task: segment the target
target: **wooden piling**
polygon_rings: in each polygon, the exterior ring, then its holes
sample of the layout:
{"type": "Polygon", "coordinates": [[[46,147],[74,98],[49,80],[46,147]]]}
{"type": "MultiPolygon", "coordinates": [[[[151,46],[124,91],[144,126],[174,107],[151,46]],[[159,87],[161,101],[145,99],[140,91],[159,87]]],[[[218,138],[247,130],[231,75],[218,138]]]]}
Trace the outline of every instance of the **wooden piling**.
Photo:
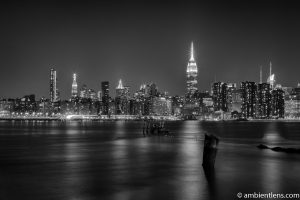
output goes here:
{"type": "Polygon", "coordinates": [[[216,136],[212,135],[205,134],[204,146],[203,155],[203,159],[202,166],[205,168],[214,168],[215,161],[217,153],[217,148],[219,141],[219,140],[216,136]]]}

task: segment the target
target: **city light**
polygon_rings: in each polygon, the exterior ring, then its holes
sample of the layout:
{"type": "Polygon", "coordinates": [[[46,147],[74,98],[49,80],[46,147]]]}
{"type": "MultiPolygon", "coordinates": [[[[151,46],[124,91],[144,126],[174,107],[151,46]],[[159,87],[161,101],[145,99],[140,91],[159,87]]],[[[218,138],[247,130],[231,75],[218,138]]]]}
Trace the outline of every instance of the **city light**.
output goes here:
{"type": "Polygon", "coordinates": [[[300,119],[300,85],[294,88],[290,87],[285,87],[277,82],[275,88],[275,75],[272,71],[272,64],[270,61],[270,74],[265,82],[262,78],[262,69],[260,66],[259,83],[251,81],[242,81],[239,88],[237,83],[215,82],[211,84],[211,92],[206,91],[202,92],[198,90],[198,68],[195,59],[195,54],[194,43],[191,41],[190,54],[186,68],[186,94],[182,96],[171,96],[166,92],[160,92],[156,84],[152,82],[142,84],[137,91],[131,91],[130,87],[123,84],[122,79],[119,79],[115,92],[115,98],[110,89],[110,83],[107,81],[101,81],[101,89],[97,91],[84,84],[78,89],[77,79],[78,75],[74,72],[72,78],[70,100],[61,100],[58,90],[57,78],[57,71],[53,68],[50,69],[50,91],[49,100],[43,97],[39,100],[35,100],[35,95],[25,95],[24,97],[15,99],[4,99],[0,100],[0,117],[5,119],[22,118],[34,118],[72,120],[100,120],[104,119],[109,120],[126,120],[130,119],[141,120],[148,116],[153,119],[157,119],[161,117],[168,120],[177,119],[229,120],[275,119],[300,119]]]}

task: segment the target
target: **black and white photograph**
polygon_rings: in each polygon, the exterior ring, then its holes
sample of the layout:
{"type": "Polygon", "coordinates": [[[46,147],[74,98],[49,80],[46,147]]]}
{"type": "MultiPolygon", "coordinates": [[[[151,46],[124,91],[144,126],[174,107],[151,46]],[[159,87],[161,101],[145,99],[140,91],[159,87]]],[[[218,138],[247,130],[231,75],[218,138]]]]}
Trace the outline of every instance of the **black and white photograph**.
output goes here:
{"type": "Polygon", "coordinates": [[[296,1],[246,0],[215,1],[169,0],[101,0],[97,1],[87,0],[5,0],[0,3],[0,200],[185,200],[300,199],[300,6],[296,1]]]}

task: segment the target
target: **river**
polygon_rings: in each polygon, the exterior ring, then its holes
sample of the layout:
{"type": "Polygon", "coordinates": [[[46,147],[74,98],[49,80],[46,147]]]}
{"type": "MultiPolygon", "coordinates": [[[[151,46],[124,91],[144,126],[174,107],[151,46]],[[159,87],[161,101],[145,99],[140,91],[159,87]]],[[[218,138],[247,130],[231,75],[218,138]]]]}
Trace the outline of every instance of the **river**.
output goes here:
{"type": "Polygon", "coordinates": [[[68,200],[79,199],[85,200],[98,199],[126,200],[131,199],[147,200],[158,199],[182,200],[195,199],[237,199],[237,193],[300,193],[300,154],[290,154],[268,150],[260,150],[255,146],[262,143],[271,146],[295,147],[300,148],[300,122],[212,122],[186,121],[166,122],[166,126],[175,137],[159,136],[143,136],[142,131],[142,122],[132,121],[100,122],[40,122],[36,121],[26,122],[0,121],[0,199],[64,199],[68,200]],[[202,167],[203,140],[205,132],[217,135],[220,139],[215,167],[211,172],[205,172],[202,167]]]}

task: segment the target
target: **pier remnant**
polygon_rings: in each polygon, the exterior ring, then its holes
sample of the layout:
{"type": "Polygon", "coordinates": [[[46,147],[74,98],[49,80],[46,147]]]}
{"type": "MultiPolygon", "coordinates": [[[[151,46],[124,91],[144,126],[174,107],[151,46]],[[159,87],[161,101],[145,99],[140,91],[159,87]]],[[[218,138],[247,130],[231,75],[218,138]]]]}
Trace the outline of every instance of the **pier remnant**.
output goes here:
{"type": "Polygon", "coordinates": [[[205,168],[214,168],[215,161],[217,152],[217,148],[219,141],[219,140],[216,136],[212,135],[205,134],[204,146],[203,155],[203,161],[202,166],[205,168]]]}
{"type": "Polygon", "coordinates": [[[257,147],[257,148],[262,149],[269,149],[269,147],[263,144],[259,144],[257,147]]]}
{"type": "Polygon", "coordinates": [[[257,144],[257,148],[262,149],[269,149],[276,152],[292,153],[295,153],[300,154],[300,149],[298,148],[293,148],[277,147],[269,147],[263,144],[259,144],[258,146],[257,144]]]}
{"type": "Polygon", "coordinates": [[[149,135],[149,134],[153,135],[164,136],[175,136],[171,134],[168,129],[165,128],[165,121],[161,120],[162,121],[157,121],[149,119],[150,120],[146,119],[144,122],[143,127],[143,136],[149,135]]]}

